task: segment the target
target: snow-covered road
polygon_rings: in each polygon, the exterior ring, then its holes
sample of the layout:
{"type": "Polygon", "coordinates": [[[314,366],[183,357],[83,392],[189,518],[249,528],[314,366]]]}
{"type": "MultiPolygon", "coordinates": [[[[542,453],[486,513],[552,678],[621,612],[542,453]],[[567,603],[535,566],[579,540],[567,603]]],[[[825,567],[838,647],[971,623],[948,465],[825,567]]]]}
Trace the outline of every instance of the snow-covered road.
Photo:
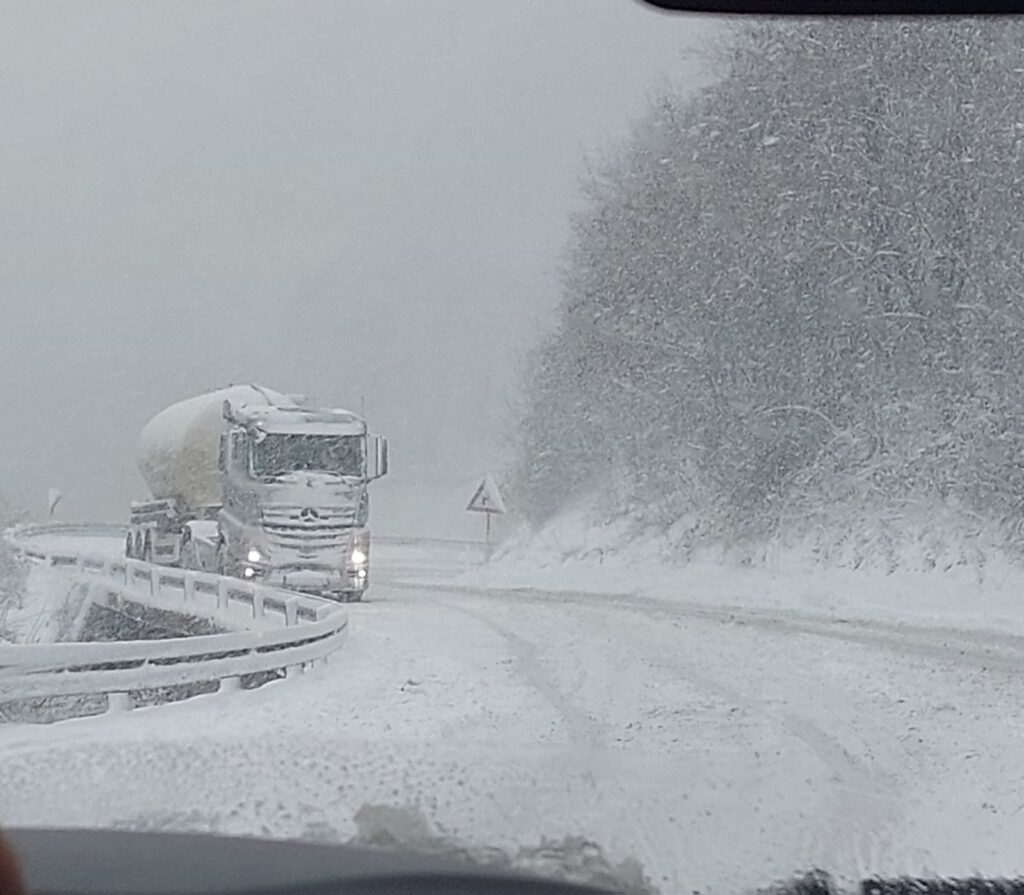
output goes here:
{"type": "Polygon", "coordinates": [[[201,829],[266,835],[346,838],[354,832],[354,813],[365,804],[413,807],[439,832],[470,843],[509,848],[573,834],[594,838],[614,861],[633,856],[663,891],[730,891],[817,866],[844,876],[914,872],[1010,874],[1024,870],[1024,716],[1021,710],[1024,639],[874,623],[835,623],[796,613],[720,611],[666,601],[453,587],[451,577],[476,557],[466,550],[383,544],[376,547],[373,602],[352,607],[352,635],[342,657],[304,679],[255,691],[48,727],[0,726],[0,823],[98,825],[201,829]]]}

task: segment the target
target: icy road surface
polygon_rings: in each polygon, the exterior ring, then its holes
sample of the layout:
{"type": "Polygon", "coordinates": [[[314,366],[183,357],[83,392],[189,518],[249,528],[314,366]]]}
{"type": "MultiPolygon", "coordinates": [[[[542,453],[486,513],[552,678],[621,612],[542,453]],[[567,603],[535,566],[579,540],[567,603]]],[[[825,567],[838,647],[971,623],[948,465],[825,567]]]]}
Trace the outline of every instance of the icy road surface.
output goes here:
{"type": "Polygon", "coordinates": [[[299,680],[255,691],[47,727],[0,726],[0,823],[215,830],[228,833],[346,839],[355,831],[353,815],[364,804],[414,806],[442,833],[470,843],[509,848],[573,834],[592,837],[614,861],[633,856],[664,892],[736,891],[803,868],[822,867],[843,877],[911,872],[1013,874],[1024,870],[1024,714],[1021,710],[1024,642],[1014,637],[870,623],[832,623],[782,611],[771,616],[617,597],[450,589],[449,580],[476,557],[467,549],[377,544],[373,602],[352,607],[352,632],[342,656],[299,680]],[[408,584],[434,574],[436,585],[408,584]]]}

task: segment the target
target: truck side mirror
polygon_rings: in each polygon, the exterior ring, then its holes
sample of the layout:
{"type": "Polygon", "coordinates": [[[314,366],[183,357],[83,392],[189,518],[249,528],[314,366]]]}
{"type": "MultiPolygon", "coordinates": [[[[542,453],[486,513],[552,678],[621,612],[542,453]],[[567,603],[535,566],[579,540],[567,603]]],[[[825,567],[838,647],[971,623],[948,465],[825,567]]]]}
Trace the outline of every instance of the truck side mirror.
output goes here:
{"type": "Polygon", "coordinates": [[[368,438],[367,478],[372,480],[384,476],[388,471],[388,445],[387,438],[375,435],[368,438]]]}

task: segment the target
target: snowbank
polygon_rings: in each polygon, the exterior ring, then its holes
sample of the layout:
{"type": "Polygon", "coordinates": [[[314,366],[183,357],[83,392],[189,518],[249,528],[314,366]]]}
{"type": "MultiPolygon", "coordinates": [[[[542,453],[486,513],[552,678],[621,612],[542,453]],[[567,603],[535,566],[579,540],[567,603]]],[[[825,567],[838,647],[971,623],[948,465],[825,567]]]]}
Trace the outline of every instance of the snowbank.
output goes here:
{"type": "Polygon", "coordinates": [[[921,563],[921,550],[905,548],[905,563],[856,568],[831,566],[813,543],[761,548],[757,557],[704,550],[679,560],[678,532],[638,533],[635,519],[624,517],[599,525],[587,511],[577,510],[563,515],[537,533],[521,531],[496,552],[489,564],[467,571],[452,583],[472,587],[622,595],[677,600],[686,604],[792,611],[842,617],[1016,632],[1024,635],[1024,568],[1000,552],[978,550],[976,562],[940,557],[937,562],[921,563]]]}

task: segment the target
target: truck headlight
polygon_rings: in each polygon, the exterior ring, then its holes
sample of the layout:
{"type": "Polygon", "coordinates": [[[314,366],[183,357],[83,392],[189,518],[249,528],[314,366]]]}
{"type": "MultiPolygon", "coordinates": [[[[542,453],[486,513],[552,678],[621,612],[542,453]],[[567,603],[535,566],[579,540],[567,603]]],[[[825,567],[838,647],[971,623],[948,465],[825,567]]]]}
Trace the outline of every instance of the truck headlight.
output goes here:
{"type": "Polygon", "coordinates": [[[361,565],[365,563],[367,559],[365,552],[359,548],[355,548],[351,555],[351,562],[355,565],[361,565]]]}
{"type": "Polygon", "coordinates": [[[263,559],[262,555],[258,549],[254,548],[250,548],[247,554],[247,558],[248,562],[253,563],[258,563],[263,559]]]}

